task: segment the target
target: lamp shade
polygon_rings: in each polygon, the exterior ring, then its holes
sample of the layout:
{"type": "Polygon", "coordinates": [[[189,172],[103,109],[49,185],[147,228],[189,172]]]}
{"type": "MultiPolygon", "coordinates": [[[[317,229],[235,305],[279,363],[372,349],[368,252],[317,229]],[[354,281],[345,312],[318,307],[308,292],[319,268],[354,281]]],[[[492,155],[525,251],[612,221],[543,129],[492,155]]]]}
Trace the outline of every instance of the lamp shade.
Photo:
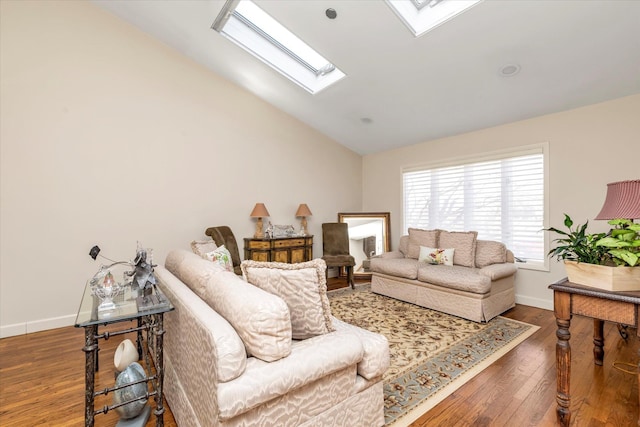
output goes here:
{"type": "Polygon", "coordinates": [[[300,204],[295,215],[297,217],[303,217],[312,216],[312,214],[307,204],[300,204]]]}
{"type": "Polygon", "coordinates": [[[256,217],[260,218],[265,217],[269,217],[270,215],[264,203],[256,203],[256,204],[252,211],[250,215],[250,217],[256,217]]]}
{"type": "Polygon", "coordinates": [[[630,180],[608,183],[606,198],[600,213],[596,216],[595,220],[624,219],[636,219],[640,218],[640,180],[630,180]]]}

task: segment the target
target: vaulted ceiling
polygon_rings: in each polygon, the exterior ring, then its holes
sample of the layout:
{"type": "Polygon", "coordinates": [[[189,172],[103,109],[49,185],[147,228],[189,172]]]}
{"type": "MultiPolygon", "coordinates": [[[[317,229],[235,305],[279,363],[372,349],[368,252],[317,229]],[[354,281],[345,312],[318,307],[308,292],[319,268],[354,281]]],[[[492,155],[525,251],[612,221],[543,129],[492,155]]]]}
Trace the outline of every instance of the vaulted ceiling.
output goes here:
{"type": "Polygon", "coordinates": [[[93,0],[95,4],[110,11],[191,58],[356,152],[364,155],[600,102],[640,92],[640,1],[632,0],[509,0],[487,0],[416,39],[383,0],[254,0],[258,5],[330,60],[346,74],[346,78],[313,96],[210,28],[225,2],[218,0],[161,0],[133,1],[93,0]],[[520,66],[516,75],[502,76],[500,70],[511,63],[520,66]],[[328,19],[324,11],[330,7],[337,11],[337,19],[328,19]]]}

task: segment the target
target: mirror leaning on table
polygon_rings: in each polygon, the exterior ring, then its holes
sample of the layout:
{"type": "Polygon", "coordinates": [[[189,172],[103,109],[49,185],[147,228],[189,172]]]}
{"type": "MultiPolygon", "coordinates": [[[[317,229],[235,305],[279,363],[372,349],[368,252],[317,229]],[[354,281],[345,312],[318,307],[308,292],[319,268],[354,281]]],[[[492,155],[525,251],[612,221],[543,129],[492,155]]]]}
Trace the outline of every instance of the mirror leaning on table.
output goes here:
{"type": "MultiPolygon", "coordinates": [[[[386,252],[390,250],[390,212],[356,212],[350,213],[342,212],[338,214],[338,222],[344,223],[348,223],[350,254],[355,258],[356,264],[354,268],[354,277],[358,279],[370,279],[371,275],[369,268],[369,261],[371,257],[386,252]]],[[[343,267],[340,272],[341,276],[346,276],[346,272],[343,267]]]]}

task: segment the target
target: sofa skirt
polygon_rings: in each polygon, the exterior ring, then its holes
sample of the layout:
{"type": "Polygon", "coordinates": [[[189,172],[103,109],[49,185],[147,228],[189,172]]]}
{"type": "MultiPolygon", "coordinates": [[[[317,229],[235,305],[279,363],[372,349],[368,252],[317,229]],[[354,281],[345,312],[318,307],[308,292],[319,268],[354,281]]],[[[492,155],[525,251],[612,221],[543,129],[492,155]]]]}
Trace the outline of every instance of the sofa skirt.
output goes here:
{"type": "Polygon", "coordinates": [[[372,292],[424,307],[460,317],[477,322],[486,322],[515,306],[515,276],[511,276],[493,281],[490,292],[484,294],[480,294],[452,289],[419,281],[391,276],[379,273],[372,273],[371,288],[372,292]]]}

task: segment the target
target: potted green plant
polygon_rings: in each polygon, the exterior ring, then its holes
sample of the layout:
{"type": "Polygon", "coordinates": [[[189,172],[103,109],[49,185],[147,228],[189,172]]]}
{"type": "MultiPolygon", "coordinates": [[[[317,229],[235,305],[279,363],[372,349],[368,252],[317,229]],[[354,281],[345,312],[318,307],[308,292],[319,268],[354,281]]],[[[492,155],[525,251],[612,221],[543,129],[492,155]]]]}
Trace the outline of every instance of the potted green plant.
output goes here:
{"type": "Polygon", "coordinates": [[[600,239],[595,243],[600,247],[608,248],[607,252],[610,256],[612,261],[619,266],[640,266],[639,262],[640,256],[640,224],[637,224],[627,219],[614,219],[607,222],[615,227],[610,231],[606,237],[600,239]]]}
{"type": "Polygon", "coordinates": [[[549,251],[548,256],[563,260],[566,268],[569,281],[580,284],[613,291],[621,291],[640,290],[640,264],[640,225],[625,219],[615,219],[608,222],[614,227],[607,233],[587,233],[588,221],[583,225],[578,225],[573,229],[573,221],[566,213],[564,223],[567,231],[557,229],[552,227],[545,230],[554,232],[562,236],[552,241],[557,245],[549,251]]]}

